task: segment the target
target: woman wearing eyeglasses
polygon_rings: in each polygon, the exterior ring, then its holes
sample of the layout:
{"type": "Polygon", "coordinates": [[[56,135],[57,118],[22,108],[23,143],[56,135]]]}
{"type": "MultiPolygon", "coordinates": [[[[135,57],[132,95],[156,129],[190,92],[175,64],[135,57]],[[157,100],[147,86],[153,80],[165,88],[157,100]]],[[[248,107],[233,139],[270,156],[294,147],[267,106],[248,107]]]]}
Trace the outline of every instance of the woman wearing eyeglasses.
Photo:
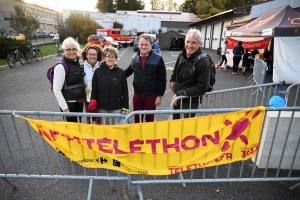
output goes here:
{"type": "MultiPolygon", "coordinates": [[[[81,58],[84,62],[83,69],[85,73],[84,80],[86,97],[85,106],[87,112],[87,108],[90,101],[92,86],[92,78],[95,71],[100,66],[100,62],[102,59],[102,52],[103,48],[99,45],[98,45],[91,43],[87,43],[85,47],[82,51],[81,54],[81,58]]],[[[90,121],[90,117],[87,117],[86,121],[88,124],[92,123],[94,123],[90,121]]],[[[98,112],[98,109],[94,109],[96,110],[90,111],[93,113],[98,112]]],[[[93,121],[95,121],[95,118],[93,118],[93,121]]]]}
{"type": "MultiPolygon", "coordinates": [[[[94,110],[98,108],[100,113],[111,113],[122,114],[126,115],[129,107],[127,79],[126,78],[124,71],[117,66],[116,63],[118,57],[118,53],[117,49],[111,46],[106,46],[103,50],[103,54],[104,62],[102,62],[99,68],[95,70],[92,81],[92,91],[90,103],[88,107],[88,111],[94,110]]],[[[108,124],[109,122],[108,118],[101,118],[101,124],[108,124]]],[[[119,117],[117,118],[113,118],[112,121],[113,124],[121,122],[119,117]]]]}
{"type": "MultiPolygon", "coordinates": [[[[85,96],[84,81],[84,74],[80,66],[79,59],[80,57],[76,55],[80,48],[79,43],[72,38],[73,37],[69,37],[64,40],[62,44],[62,48],[64,53],[63,60],[67,65],[66,69],[62,64],[57,64],[54,70],[53,85],[53,92],[57,100],[59,105],[62,112],[83,112],[83,104],[85,96]]],[[[81,117],[71,116],[65,118],[66,121],[71,122],[81,122],[81,117]]]]}

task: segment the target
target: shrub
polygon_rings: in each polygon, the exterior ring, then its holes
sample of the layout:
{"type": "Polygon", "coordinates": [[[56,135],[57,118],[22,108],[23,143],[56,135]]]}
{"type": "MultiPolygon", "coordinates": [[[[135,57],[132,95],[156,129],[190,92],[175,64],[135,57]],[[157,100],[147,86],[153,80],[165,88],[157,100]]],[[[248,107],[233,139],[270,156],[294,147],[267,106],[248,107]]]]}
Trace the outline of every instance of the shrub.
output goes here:
{"type": "Polygon", "coordinates": [[[18,40],[10,38],[5,37],[1,36],[3,37],[0,37],[0,47],[1,45],[0,52],[0,58],[5,59],[7,56],[9,52],[8,49],[12,46],[21,46],[21,49],[19,49],[23,52],[30,44],[30,42],[26,40],[18,40]]]}

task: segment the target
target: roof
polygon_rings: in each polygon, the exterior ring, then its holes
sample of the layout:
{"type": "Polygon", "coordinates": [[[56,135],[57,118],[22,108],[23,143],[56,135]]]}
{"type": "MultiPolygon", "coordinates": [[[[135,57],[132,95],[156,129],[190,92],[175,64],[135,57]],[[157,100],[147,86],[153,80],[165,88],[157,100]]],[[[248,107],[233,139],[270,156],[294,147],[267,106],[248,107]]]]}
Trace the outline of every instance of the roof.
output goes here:
{"type": "Polygon", "coordinates": [[[239,22],[226,26],[227,29],[230,30],[241,27],[242,26],[249,23],[254,20],[256,19],[249,19],[251,20],[247,20],[239,22]]]}
{"type": "Polygon", "coordinates": [[[146,17],[147,16],[161,17],[161,21],[176,22],[195,22],[200,20],[200,18],[194,14],[193,13],[189,13],[177,11],[151,11],[139,10],[135,11],[125,10],[117,10],[116,13],[119,14],[120,14],[141,15],[146,17]]]}
{"type": "Polygon", "coordinates": [[[230,31],[226,31],[225,35],[228,36],[252,37],[258,36],[256,37],[265,36],[269,37],[280,36],[300,36],[300,25],[299,21],[300,17],[300,13],[295,10],[289,6],[285,6],[279,8],[268,10],[258,18],[238,28],[234,29],[230,31]]]}

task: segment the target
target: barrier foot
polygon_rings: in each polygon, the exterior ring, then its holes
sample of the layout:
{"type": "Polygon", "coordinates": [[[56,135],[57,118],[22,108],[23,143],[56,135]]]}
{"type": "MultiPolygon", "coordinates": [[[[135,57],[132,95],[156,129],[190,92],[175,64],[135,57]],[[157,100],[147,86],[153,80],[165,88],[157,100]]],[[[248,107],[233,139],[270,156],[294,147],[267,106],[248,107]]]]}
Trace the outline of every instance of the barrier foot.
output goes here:
{"type": "Polygon", "coordinates": [[[6,178],[4,177],[2,177],[3,180],[14,189],[18,188],[10,181],[6,178]]]}
{"type": "Polygon", "coordinates": [[[92,189],[93,183],[93,179],[90,179],[89,184],[88,195],[87,200],[90,200],[91,199],[92,189]]]}
{"type": "MultiPolygon", "coordinates": [[[[184,180],[182,173],[180,172],[178,176],[178,179],[180,179],[184,180]]],[[[186,184],[184,183],[181,184],[183,185],[181,186],[186,187],[186,184]]]]}
{"type": "Polygon", "coordinates": [[[139,200],[143,200],[143,196],[141,188],[141,185],[137,185],[137,189],[139,198],[139,200]]]}
{"type": "Polygon", "coordinates": [[[300,183],[297,184],[289,188],[290,190],[294,190],[295,188],[300,187],[300,183]]]}

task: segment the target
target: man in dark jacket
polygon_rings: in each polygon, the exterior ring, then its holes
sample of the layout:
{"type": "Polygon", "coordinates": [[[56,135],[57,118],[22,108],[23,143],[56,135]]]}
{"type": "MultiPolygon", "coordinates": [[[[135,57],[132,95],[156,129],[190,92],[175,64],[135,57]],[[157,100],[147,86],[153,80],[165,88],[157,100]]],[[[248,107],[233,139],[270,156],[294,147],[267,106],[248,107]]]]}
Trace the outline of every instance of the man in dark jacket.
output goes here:
{"type": "MultiPolygon", "coordinates": [[[[161,55],[157,54],[152,51],[151,38],[148,34],[142,34],[139,39],[139,51],[133,56],[130,66],[124,71],[127,78],[133,73],[134,73],[133,85],[134,89],[133,100],[133,111],[142,110],[155,110],[157,106],[161,104],[162,100],[166,87],[166,73],[165,64],[163,59],[161,55]]],[[[147,123],[148,122],[154,122],[154,115],[146,115],[145,119],[147,123]]],[[[139,123],[139,117],[137,114],[135,117],[135,123],[139,123]]]]}
{"type": "MultiPolygon", "coordinates": [[[[195,58],[199,55],[202,54],[201,47],[203,43],[203,37],[199,30],[195,29],[190,29],[186,35],[185,44],[185,49],[178,55],[174,70],[170,80],[169,88],[175,93],[171,99],[171,103],[177,96],[184,96],[193,97],[190,104],[190,98],[186,98],[181,101],[177,101],[174,105],[174,109],[197,109],[199,105],[200,100],[200,96],[205,94],[210,84],[211,69],[210,60],[206,57],[202,58],[196,62],[195,58]]],[[[184,114],[184,118],[193,117],[195,116],[195,113],[191,113],[187,114],[184,114]]],[[[174,114],[172,119],[180,119],[180,114],[174,114]]]]}

